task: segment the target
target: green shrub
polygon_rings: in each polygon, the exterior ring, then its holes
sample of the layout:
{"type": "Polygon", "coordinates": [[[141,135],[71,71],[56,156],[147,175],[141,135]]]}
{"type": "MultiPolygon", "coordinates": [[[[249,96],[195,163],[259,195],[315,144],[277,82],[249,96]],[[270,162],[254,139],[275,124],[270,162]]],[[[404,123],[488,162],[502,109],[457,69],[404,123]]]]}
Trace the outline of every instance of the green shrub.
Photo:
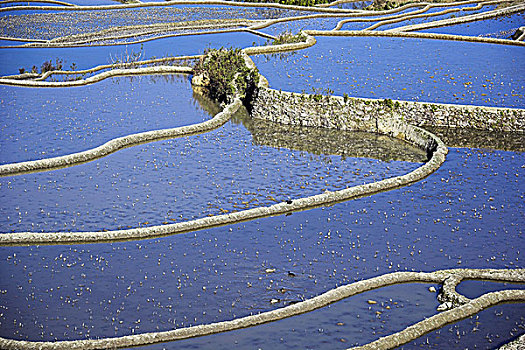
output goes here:
{"type": "Polygon", "coordinates": [[[321,88],[315,89],[317,88],[312,87],[312,92],[314,93],[310,95],[310,99],[317,102],[321,102],[323,99],[322,89],[321,88]]]}
{"type": "Polygon", "coordinates": [[[244,100],[253,94],[258,76],[257,70],[248,68],[246,65],[240,49],[228,49],[222,48],[220,49],[209,49],[205,51],[205,56],[197,62],[194,68],[194,74],[198,75],[203,74],[209,79],[208,89],[210,97],[220,102],[230,102],[237,92],[244,100]]]}
{"type": "Polygon", "coordinates": [[[297,34],[293,34],[293,33],[289,31],[285,31],[285,32],[279,34],[276,38],[272,43],[272,45],[277,45],[294,43],[305,42],[306,40],[306,36],[304,33],[300,32],[297,34]]]}
{"type": "Polygon", "coordinates": [[[394,104],[392,100],[387,98],[388,99],[386,99],[383,101],[386,106],[391,109],[394,107],[394,104]]]}
{"type": "Polygon", "coordinates": [[[41,73],[44,73],[50,71],[61,70],[63,61],[62,60],[57,58],[56,61],[56,65],[53,65],[52,60],[46,61],[42,64],[41,69],[41,73]]]}

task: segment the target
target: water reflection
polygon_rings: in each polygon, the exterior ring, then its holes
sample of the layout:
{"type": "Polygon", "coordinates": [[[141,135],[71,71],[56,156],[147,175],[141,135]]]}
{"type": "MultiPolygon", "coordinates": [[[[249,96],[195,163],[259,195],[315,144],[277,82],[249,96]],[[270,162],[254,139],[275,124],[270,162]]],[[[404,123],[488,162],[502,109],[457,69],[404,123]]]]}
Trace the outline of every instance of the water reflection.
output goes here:
{"type": "Polygon", "coordinates": [[[222,111],[221,106],[216,102],[211,99],[207,96],[206,89],[201,87],[192,86],[193,92],[193,99],[198,103],[200,107],[210,115],[213,116],[222,111]]]}
{"type": "MultiPolygon", "coordinates": [[[[423,162],[427,161],[427,154],[422,150],[403,141],[381,134],[311,127],[287,125],[259,119],[252,118],[246,109],[242,108],[239,112],[233,115],[231,121],[235,124],[244,126],[250,133],[252,137],[252,144],[259,146],[269,146],[275,148],[284,148],[296,151],[302,151],[317,155],[333,155],[340,156],[344,159],[348,157],[377,159],[383,161],[396,161],[423,162]]],[[[215,115],[221,111],[221,107],[215,102],[208,98],[204,89],[193,86],[193,97],[199,104],[202,109],[211,115],[215,115]]]]}
{"type": "Polygon", "coordinates": [[[285,125],[264,120],[251,118],[247,113],[238,113],[233,120],[234,123],[241,123],[251,133],[253,138],[252,142],[256,145],[260,145],[308,152],[317,155],[326,154],[342,156],[343,158],[350,157],[360,157],[377,159],[383,161],[396,161],[425,162],[427,158],[426,152],[405,142],[385,135],[363,132],[355,132],[332,129],[285,125]]]}
{"type": "Polygon", "coordinates": [[[517,132],[502,132],[482,130],[463,128],[428,127],[427,127],[424,128],[437,135],[448,147],[484,148],[520,152],[525,152],[525,134],[517,132]]]}

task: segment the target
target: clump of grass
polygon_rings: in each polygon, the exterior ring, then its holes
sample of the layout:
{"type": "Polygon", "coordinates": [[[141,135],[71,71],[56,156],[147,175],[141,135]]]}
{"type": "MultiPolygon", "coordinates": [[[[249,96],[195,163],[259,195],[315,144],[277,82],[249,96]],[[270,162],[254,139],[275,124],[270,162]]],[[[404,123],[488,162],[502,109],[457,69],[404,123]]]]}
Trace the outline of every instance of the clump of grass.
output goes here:
{"type": "MultiPolygon", "coordinates": [[[[51,71],[62,70],[63,66],[63,60],[56,57],[54,65],[52,60],[46,61],[43,62],[40,68],[40,73],[43,74],[49,71],[51,71]]],[[[38,74],[39,72],[38,67],[34,64],[30,72],[33,73],[38,74]]],[[[26,69],[24,67],[20,67],[22,68],[19,68],[19,73],[22,74],[26,73],[26,69]]]]}
{"type": "Polygon", "coordinates": [[[209,49],[205,51],[205,55],[202,59],[198,61],[194,68],[195,75],[204,75],[209,82],[207,87],[209,92],[210,97],[220,102],[230,102],[237,93],[246,101],[253,94],[258,76],[257,70],[248,68],[246,65],[240,49],[236,48],[230,48],[228,49],[223,48],[219,49],[209,49]]]}
{"type": "Polygon", "coordinates": [[[42,74],[49,71],[61,70],[63,66],[62,64],[63,62],[61,59],[57,58],[56,57],[55,64],[56,65],[53,65],[52,60],[46,61],[42,64],[41,68],[41,72],[42,74]]]}
{"type": "Polygon", "coordinates": [[[155,60],[155,62],[147,64],[151,67],[160,66],[194,66],[196,61],[197,60],[192,58],[190,59],[184,59],[180,60],[178,59],[174,59],[174,57],[170,55],[167,56],[158,58],[159,57],[154,56],[150,57],[150,60],[155,60]]]}
{"type": "Polygon", "coordinates": [[[393,109],[394,105],[393,101],[391,99],[387,98],[388,99],[384,99],[383,101],[386,107],[390,108],[388,109],[393,109]]]}
{"type": "Polygon", "coordinates": [[[304,33],[300,32],[297,34],[293,34],[293,33],[289,31],[285,31],[285,32],[279,34],[276,38],[272,43],[272,45],[290,44],[293,43],[305,42],[307,39],[306,35],[304,33]]]}
{"type": "Polygon", "coordinates": [[[141,45],[139,52],[133,52],[135,51],[128,52],[127,47],[124,53],[119,56],[114,57],[110,55],[111,62],[115,67],[120,68],[136,68],[140,66],[138,62],[142,60],[144,57],[143,45],[141,45]]]}
{"type": "Polygon", "coordinates": [[[329,101],[331,96],[333,95],[334,91],[328,88],[325,89],[317,88],[312,87],[312,90],[313,94],[309,95],[310,100],[312,100],[316,102],[320,102],[324,100],[329,101]]]}
{"type": "MultiPolygon", "coordinates": [[[[59,58],[55,58],[55,64],[51,59],[43,62],[40,68],[40,73],[39,68],[35,65],[32,66],[30,72],[26,71],[25,67],[19,68],[19,74],[31,73],[38,75],[42,75],[47,72],[59,71],[63,71],[63,60],[59,58]]],[[[62,79],[65,81],[71,81],[83,79],[84,75],[83,73],[82,75],[78,74],[68,73],[68,69],[64,72],[61,73],[66,76],[62,79]]],[[[70,71],[74,72],[78,68],[75,62],[70,65],[70,71]]],[[[50,80],[53,81],[57,81],[55,77],[51,77],[50,80]]]]}

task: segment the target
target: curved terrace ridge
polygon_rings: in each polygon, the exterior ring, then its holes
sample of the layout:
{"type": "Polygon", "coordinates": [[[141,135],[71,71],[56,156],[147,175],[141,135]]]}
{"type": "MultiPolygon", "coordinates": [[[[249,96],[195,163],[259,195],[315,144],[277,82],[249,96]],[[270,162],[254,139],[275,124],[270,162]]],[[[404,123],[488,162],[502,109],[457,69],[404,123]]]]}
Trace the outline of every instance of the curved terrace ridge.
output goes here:
{"type": "MultiPolygon", "coordinates": [[[[219,0],[171,0],[166,2],[148,2],[130,3],[114,5],[98,5],[90,6],[74,5],[70,4],[62,6],[39,6],[29,5],[0,8],[0,12],[23,10],[70,11],[112,10],[117,9],[126,9],[150,7],[163,7],[177,5],[219,5],[238,7],[265,7],[303,11],[310,12],[347,14],[355,16],[372,16],[397,13],[413,7],[420,7],[428,5],[441,6],[454,6],[478,3],[483,2],[479,0],[468,0],[442,4],[438,3],[426,2],[410,3],[388,10],[381,10],[377,11],[373,10],[344,9],[331,7],[344,3],[351,3],[356,1],[335,1],[331,3],[313,6],[286,5],[277,3],[269,2],[256,3],[250,2],[219,0]]],[[[510,2],[514,0],[492,0],[493,3],[502,2],[510,2]]],[[[39,1],[30,1],[34,3],[39,1]]]]}
{"type": "MultiPolygon", "coordinates": [[[[228,121],[241,105],[240,100],[235,100],[210,120],[195,124],[173,128],[155,130],[133,134],[115,138],[97,147],[84,151],[57,157],[14,163],[0,165],[0,176],[11,176],[29,172],[46,171],[64,167],[68,167],[88,162],[108,155],[122,149],[136,145],[168,138],[174,138],[186,136],[209,131],[219,127],[228,121]]],[[[155,69],[144,68],[138,69],[120,70],[121,75],[128,75],[126,71],[132,71],[128,74],[145,74],[145,72],[156,72],[149,74],[166,73],[165,68],[187,68],[184,67],[154,67],[155,69]]],[[[34,82],[41,85],[36,86],[52,86],[57,87],[51,82],[34,82]]],[[[174,72],[180,73],[180,70],[174,69],[174,72]]],[[[76,82],[64,82],[58,84],[72,83],[76,82]]],[[[79,86],[77,85],[66,85],[69,86],[79,86]]],[[[105,73],[97,75],[99,77],[105,73]]]]}
{"type": "MultiPolygon", "coordinates": [[[[441,3],[418,3],[405,5],[389,11],[369,11],[354,13],[318,14],[263,20],[236,20],[220,24],[212,20],[197,21],[200,24],[171,23],[140,26],[128,26],[106,29],[99,32],[74,35],[47,40],[7,37],[1,37],[5,40],[28,42],[22,45],[2,46],[2,48],[62,47],[109,46],[136,44],[170,37],[238,32],[245,32],[275,40],[273,36],[257,30],[279,23],[315,18],[334,17],[355,17],[378,16],[394,13],[413,7],[421,8],[407,13],[390,16],[374,18],[351,18],[340,20],[332,30],[304,30],[311,35],[327,36],[331,35],[346,36],[376,36],[429,39],[448,40],[523,46],[525,45],[522,41],[496,38],[413,32],[419,30],[470,22],[521,12],[525,10],[525,4],[521,4],[476,14],[383,30],[373,30],[383,25],[395,23],[417,18],[435,16],[453,12],[478,10],[484,6],[505,3],[511,0],[495,0],[483,1],[469,0],[463,2],[441,3]],[[376,23],[362,30],[354,31],[340,30],[346,22],[368,22],[376,20],[376,23]],[[184,33],[168,33],[161,35],[154,35],[172,31],[187,28],[189,24],[191,28],[200,29],[208,28],[209,30],[184,33]],[[435,8],[467,5],[478,4],[473,7],[449,9],[433,13],[428,13],[428,9],[435,8]],[[153,36],[131,41],[127,41],[107,43],[96,41],[113,40],[118,40],[149,35],[153,36]],[[141,28],[140,32],[133,33],[126,32],[131,28],[141,28]],[[103,37],[108,33],[117,32],[124,29],[124,33],[103,37]],[[233,25],[239,27],[227,29],[233,25]]],[[[266,53],[263,48],[259,53],[266,53]]],[[[164,3],[157,6],[165,6],[164,3]]]]}
{"type": "Polygon", "coordinates": [[[312,12],[335,13],[350,13],[367,12],[362,10],[330,8],[325,8],[291,5],[286,5],[275,3],[255,3],[234,1],[218,0],[171,0],[164,2],[153,2],[137,3],[114,5],[82,6],[36,6],[32,5],[20,6],[13,6],[0,8],[0,12],[23,10],[67,11],[72,11],[108,10],[153,7],[163,7],[177,5],[212,5],[240,7],[253,7],[257,8],[264,7],[305,11],[312,12]]]}
{"type": "MultiPolygon", "coordinates": [[[[204,229],[249,220],[322,206],[336,202],[357,198],[406,185],[421,180],[439,168],[444,161],[448,150],[438,137],[429,132],[399,120],[384,119],[377,122],[375,131],[400,138],[426,151],[431,157],[427,163],[407,174],[386,179],[377,182],[356,186],[333,192],[328,191],[317,195],[295,199],[291,204],[286,202],[264,207],[259,207],[232,213],[171,224],[131,229],[100,232],[62,232],[46,233],[24,232],[6,233],[0,235],[0,245],[55,244],[74,243],[89,243],[119,240],[142,239],[204,229]]],[[[203,123],[209,129],[226,122],[242,103],[238,97],[227,107],[212,120],[199,124],[179,128],[142,133],[115,139],[95,149],[78,153],[72,155],[27,162],[8,164],[0,166],[0,170],[5,175],[59,167],[95,159],[130,145],[162,138],[180,136],[193,132],[203,131],[203,123]]],[[[260,77],[258,84],[260,89],[267,89],[267,79],[260,77]]],[[[245,64],[251,69],[256,67],[244,51],[245,64]]],[[[280,49],[291,48],[295,44],[288,44],[280,49]]]]}
{"type": "MultiPolygon", "coordinates": [[[[464,279],[474,279],[507,282],[525,282],[525,269],[451,269],[431,272],[396,272],[375,277],[338,287],[312,298],[281,308],[231,320],[164,331],[130,335],[121,337],[68,341],[45,342],[16,340],[4,338],[0,338],[0,347],[7,350],[15,349],[19,350],[42,349],[96,349],[119,348],[179,340],[225,332],[259,325],[279,320],[312,311],[349,297],[379,288],[402,283],[444,283],[449,278],[464,279]]],[[[525,290],[509,290],[487,293],[464,304],[435,315],[408,327],[403,330],[365,345],[353,348],[354,350],[375,349],[387,350],[407,343],[425,334],[438,329],[448,324],[468,317],[488,308],[504,302],[525,302],[525,290]]]]}
{"type": "Polygon", "coordinates": [[[476,37],[456,35],[446,34],[414,32],[390,31],[375,31],[369,30],[365,31],[339,30],[340,31],[333,30],[329,31],[315,30],[304,30],[305,33],[314,36],[338,36],[361,37],[390,37],[407,38],[430,39],[441,40],[458,41],[495,44],[517,46],[525,46],[525,42],[514,40],[502,39],[487,37],[476,37]]]}
{"type": "Polygon", "coordinates": [[[49,43],[68,44],[73,44],[78,45],[91,42],[94,40],[115,40],[150,35],[167,31],[184,30],[211,29],[229,27],[249,27],[251,24],[260,22],[260,21],[241,19],[235,19],[233,20],[204,20],[180,22],[159,23],[144,25],[138,25],[118,26],[105,29],[95,32],[91,32],[79,34],[75,34],[56,38],[49,40],[49,43]],[[141,30],[136,33],[135,30],[141,30]]]}
{"type": "MultiPolygon", "coordinates": [[[[137,346],[207,335],[255,326],[308,312],[357,294],[395,284],[424,282],[439,283],[444,285],[438,299],[442,304],[439,309],[445,311],[408,327],[401,331],[353,349],[390,349],[407,343],[427,333],[470,316],[495,305],[506,302],[525,302],[525,290],[510,290],[488,293],[471,300],[456,292],[456,287],[463,279],[474,279],[525,283],[525,269],[452,269],[429,272],[397,272],[376,277],[335,288],[313,298],[292,305],[258,314],[221,322],[165,331],[131,335],[120,337],[71,341],[37,342],[0,338],[0,349],[101,349],[137,346]]],[[[167,225],[102,232],[62,232],[46,233],[20,232],[0,234],[0,245],[16,245],[89,243],[131,239],[143,239],[197,230],[322,206],[340,201],[348,200],[407,185],[423,179],[439,168],[444,161],[448,150],[441,140],[433,134],[402,120],[378,120],[377,131],[400,138],[426,150],[430,156],[429,161],[410,173],[373,183],[296,199],[290,203],[284,202],[265,207],[260,207],[233,213],[167,225]]],[[[42,171],[86,162],[136,144],[208,131],[223,125],[242,104],[240,98],[236,98],[211,120],[193,125],[129,135],[111,140],[95,149],[60,157],[0,166],[0,176],[7,176],[25,172],[42,171]]],[[[155,74],[192,73],[192,68],[166,66],[124,69],[106,65],[85,71],[91,73],[108,68],[112,70],[75,82],[44,82],[51,74],[79,74],[59,71],[47,73],[39,77],[29,74],[0,78],[0,84],[33,87],[61,87],[86,85],[114,76],[145,74],[155,74]],[[19,80],[35,77],[35,80],[19,80]]],[[[406,26],[387,31],[307,31],[307,41],[302,43],[243,49],[246,54],[266,53],[300,49],[314,45],[316,40],[310,35],[373,36],[389,36],[469,41],[523,46],[525,43],[508,40],[424,33],[414,33],[398,30],[415,30],[406,26]]],[[[342,12],[320,6],[306,9],[299,6],[235,3],[228,1],[196,1],[186,2],[172,1],[157,6],[168,6],[175,4],[216,4],[233,6],[290,8],[311,11],[342,12]]],[[[130,8],[156,6],[155,3],[142,4],[98,6],[94,9],[130,8]]],[[[274,94],[290,94],[269,89],[265,78],[259,80],[260,87],[274,94]]],[[[16,6],[11,9],[32,9],[57,10],[57,7],[16,6]]],[[[373,15],[399,12],[400,8],[389,11],[373,12],[373,15]]],[[[85,9],[94,7],[76,6],[59,10],[85,9]]],[[[369,16],[362,11],[345,10],[349,13],[369,16]]],[[[460,4],[481,3],[477,1],[467,1],[460,4]]],[[[420,5],[405,5],[409,8],[420,5]]],[[[10,10],[3,7],[0,11],[10,10]]]]}
{"type": "MultiPolygon", "coordinates": [[[[24,232],[7,233],[0,235],[0,245],[9,245],[83,243],[101,242],[118,240],[143,239],[192,231],[270,216],[322,206],[336,202],[357,198],[406,185],[421,180],[439,168],[444,161],[448,150],[439,138],[429,132],[399,120],[379,120],[374,131],[399,137],[427,151],[431,156],[429,161],[419,168],[407,174],[368,184],[356,186],[333,192],[327,192],[313,196],[296,199],[291,204],[279,203],[271,206],[254,208],[248,210],[172,224],[131,229],[100,232],[62,232],[46,233],[24,232]]],[[[165,130],[159,130],[122,137],[111,141],[95,149],[60,157],[27,162],[0,165],[0,174],[5,176],[34,171],[39,171],[77,164],[98,158],[134,144],[153,141],[163,138],[182,136],[215,128],[225,123],[242,103],[237,99],[211,120],[200,124],[165,130]]],[[[262,47],[244,49],[246,63],[250,69],[256,67],[246,54],[265,53],[301,48],[313,45],[316,39],[308,35],[306,42],[262,47]]],[[[275,94],[288,94],[267,88],[269,82],[260,75],[259,88],[271,91],[275,94]]],[[[64,84],[59,82],[23,81],[10,79],[22,85],[27,82],[36,86],[40,84],[64,84]]],[[[138,73],[142,70],[122,69],[122,74],[138,73]]],[[[96,70],[103,66],[91,69],[96,70]]],[[[111,71],[97,75],[110,73],[111,71]]]]}
{"type": "MultiPolygon", "coordinates": [[[[451,13],[466,11],[473,11],[477,10],[494,3],[489,1],[490,2],[481,2],[476,5],[472,7],[458,8],[446,9],[438,12],[426,13],[429,9],[437,6],[432,6],[428,5],[422,9],[422,13],[413,13],[402,16],[400,18],[380,21],[373,25],[363,30],[372,30],[380,27],[381,26],[410,20],[420,18],[442,16],[451,13]]],[[[491,13],[487,16],[491,18],[491,13]]],[[[495,13],[494,16],[498,16],[495,13]]]]}
{"type": "MultiPolygon", "coordinates": [[[[342,25],[346,23],[359,21],[360,22],[377,21],[377,23],[362,30],[370,30],[375,29],[383,25],[401,22],[412,19],[428,17],[438,16],[450,13],[465,11],[473,11],[481,9],[485,6],[504,3],[510,0],[493,0],[491,1],[470,1],[446,3],[416,3],[422,5],[421,9],[397,15],[382,18],[366,19],[349,19],[340,21],[334,29],[335,30],[341,29],[342,25]],[[470,4],[478,4],[475,6],[471,7],[448,9],[439,12],[427,13],[430,9],[435,8],[450,7],[464,5],[468,5],[470,4]]],[[[486,12],[484,19],[499,16],[501,11],[507,9],[502,9],[497,12],[491,11],[486,12]]],[[[472,17],[471,21],[478,20],[477,17],[472,17]]]]}
{"type": "MultiPolygon", "coordinates": [[[[0,78],[0,84],[25,87],[65,88],[70,87],[76,87],[88,85],[99,82],[106,79],[119,76],[145,75],[164,74],[175,74],[179,73],[190,74],[194,71],[191,67],[177,66],[157,66],[155,67],[129,68],[126,69],[118,68],[103,72],[87,78],[78,80],[59,82],[53,82],[38,80],[23,80],[11,78],[0,78]]],[[[45,77],[42,77],[43,80],[53,74],[64,74],[66,73],[60,71],[56,72],[51,71],[46,73],[45,77]]],[[[76,71],[71,71],[66,74],[83,74],[76,71]]],[[[89,71],[94,72],[94,70],[86,70],[89,71]]]]}
{"type": "MultiPolygon", "coordinates": [[[[246,32],[267,38],[273,38],[272,36],[254,30],[250,28],[234,28],[230,29],[218,29],[185,33],[175,33],[160,35],[142,39],[131,41],[116,42],[111,44],[105,43],[94,43],[91,41],[72,42],[56,43],[52,41],[36,41],[21,45],[4,46],[0,48],[57,48],[70,47],[80,47],[111,46],[117,46],[138,44],[156,40],[174,37],[183,36],[217,34],[241,32],[246,32]]],[[[112,40],[125,39],[129,35],[120,35],[109,39],[112,40]]],[[[154,33],[148,33],[141,35],[143,34],[131,35],[133,37],[156,34],[154,33]]],[[[104,38],[100,40],[105,40],[108,38],[104,38]]]]}
{"type": "MultiPolygon", "coordinates": [[[[27,2],[29,4],[30,2],[43,3],[54,4],[66,6],[71,7],[78,6],[76,5],[71,3],[55,0],[27,0],[23,2],[27,2]]],[[[20,1],[18,0],[2,0],[4,1],[0,1],[0,3],[1,5],[13,3],[20,3],[20,1]]]]}
{"type": "MultiPolygon", "coordinates": [[[[421,30],[439,27],[459,24],[488,19],[500,16],[508,15],[524,11],[525,9],[525,3],[521,3],[510,7],[474,14],[463,16],[424,23],[417,24],[404,26],[391,29],[386,31],[402,31],[404,32],[421,30]]],[[[480,3],[482,4],[487,5],[495,3],[494,2],[480,3]]]]}
{"type": "MultiPolygon", "coordinates": [[[[165,64],[169,62],[175,61],[194,60],[203,57],[203,55],[191,55],[189,56],[185,56],[167,57],[129,62],[115,63],[96,66],[88,69],[80,70],[62,71],[64,70],[52,70],[48,71],[43,74],[33,73],[25,73],[0,77],[0,85],[4,79],[18,80],[25,81],[42,81],[53,75],[81,75],[94,73],[106,69],[113,69],[132,68],[138,66],[152,65],[164,63],[165,64]]],[[[40,86],[35,86],[23,85],[26,87],[38,87],[40,86]]],[[[56,84],[59,82],[52,82],[56,84]]]]}
{"type": "MultiPolygon", "coordinates": [[[[0,235],[0,245],[25,245],[48,244],[85,243],[107,242],[108,241],[144,239],[193,231],[271,216],[323,206],[337,202],[353,199],[396,188],[416,182],[426,177],[438,169],[443,163],[448,150],[439,138],[424,130],[399,121],[385,127],[393,131],[406,133],[414,138],[414,142],[420,141],[419,147],[424,147],[424,144],[433,144],[437,146],[432,152],[432,158],[422,166],[407,174],[386,179],[372,183],[350,187],[342,190],[332,192],[328,191],[317,195],[295,199],[290,203],[284,202],[264,207],[260,207],[222,215],[201,218],[189,221],[170,224],[131,229],[100,232],[48,232],[44,233],[26,232],[5,233],[0,235]]],[[[238,108],[241,104],[240,100],[236,100],[230,109],[238,108]]]]}

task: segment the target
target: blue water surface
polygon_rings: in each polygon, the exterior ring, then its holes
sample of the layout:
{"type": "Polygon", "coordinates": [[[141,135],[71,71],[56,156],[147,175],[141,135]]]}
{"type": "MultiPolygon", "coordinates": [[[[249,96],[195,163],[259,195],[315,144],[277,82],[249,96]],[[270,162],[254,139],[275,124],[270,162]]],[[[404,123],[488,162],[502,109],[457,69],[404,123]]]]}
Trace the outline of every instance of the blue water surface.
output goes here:
{"type": "Polygon", "coordinates": [[[188,75],[160,75],[108,79],[96,84],[80,87],[59,89],[53,88],[44,88],[40,89],[3,86],[0,87],[1,100],[0,105],[1,130],[3,137],[0,141],[0,163],[16,162],[54,157],[82,151],[96,147],[114,138],[145,131],[170,128],[199,123],[212,117],[194,99],[188,75]]]}
{"type": "MultiPolygon", "coordinates": [[[[473,147],[451,149],[443,166],[425,179],[408,186],[320,208],[155,239],[82,245],[0,247],[0,337],[30,340],[69,340],[120,336],[227,320],[273,309],[313,297],[341,285],[395,271],[431,271],[450,268],[523,268],[525,213],[525,153],[473,147]]],[[[0,232],[25,231],[94,231],[166,224],[271,204],[404,174],[422,165],[415,150],[378,135],[362,136],[293,130],[257,123],[241,112],[222,127],[208,133],[135,146],[89,163],[47,172],[0,178],[0,232]]],[[[436,102],[523,107],[523,47],[385,38],[318,38],[317,46],[289,54],[253,57],[259,69],[276,89],[436,102]]],[[[9,161],[71,152],[126,133],[203,120],[218,112],[218,107],[190,90],[187,79],[166,81],[159,77],[113,79],[79,89],[32,89],[1,86],[2,114],[2,160],[9,161]]],[[[233,348],[344,348],[366,343],[436,314],[436,293],[427,289],[437,284],[405,284],[364,293],[313,312],[261,326],[216,335],[144,347],[153,349],[170,348],[228,349],[233,348]]],[[[402,347],[406,349],[492,348],[525,333],[523,304],[496,306],[458,323],[444,327],[402,347]]],[[[141,47],[132,46],[55,49],[0,49],[2,76],[59,56],[83,69],[111,62],[111,58],[141,47]]],[[[143,45],[144,57],[202,53],[207,46],[246,46],[266,40],[252,34],[238,33],[156,40],[143,45]]],[[[471,297],[500,288],[491,283],[463,281],[457,289],[471,297]]],[[[519,143],[521,133],[508,136],[519,143]]]]}
{"type": "MultiPolygon", "coordinates": [[[[394,271],[432,271],[436,269],[461,267],[504,268],[522,267],[519,250],[523,245],[523,189],[519,179],[525,175],[522,166],[524,159],[523,153],[461,149],[452,149],[445,164],[427,179],[407,187],[318,209],[152,240],[106,244],[0,248],[2,262],[0,289],[3,293],[2,304],[8,307],[2,316],[2,335],[24,339],[70,339],[122,335],[218,321],[276,308],[293,301],[312,297],[336,286],[394,271]],[[23,327],[13,328],[14,321],[22,323],[23,327]]],[[[234,333],[214,336],[219,339],[252,339],[255,344],[280,328],[281,336],[273,340],[278,345],[285,346],[289,335],[291,344],[301,341],[305,347],[336,346],[344,338],[350,343],[363,343],[432,315],[436,305],[435,296],[422,287],[414,295],[415,287],[408,285],[357,299],[358,308],[333,307],[320,312],[315,325],[297,318],[239,331],[246,334],[238,337],[234,333]],[[370,328],[358,321],[359,328],[349,331],[352,337],[344,337],[337,331],[318,337],[298,337],[296,332],[310,333],[309,329],[337,329],[336,321],[352,325],[358,314],[370,321],[370,328]],[[394,302],[411,303],[410,310],[392,317],[386,327],[375,312],[390,304],[394,302]],[[379,304],[368,310],[367,299],[377,300],[379,304]]],[[[208,343],[208,338],[185,341],[190,347],[208,343]]],[[[523,306],[513,306],[514,311],[507,322],[516,323],[515,314],[523,311],[523,306]]],[[[477,327],[482,330],[492,322],[484,322],[477,327]]],[[[441,332],[440,341],[447,341],[448,337],[441,332]]],[[[103,215],[109,215],[114,209],[108,207],[103,215]]],[[[303,320],[312,320],[311,316],[305,315],[303,320]]],[[[36,221],[40,215],[30,214],[36,221]]]]}
{"type": "Polygon", "coordinates": [[[521,26],[523,25],[525,17],[523,12],[506,16],[502,16],[490,19],[449,26],[434,28],[423,30],[421,32],[473,36],[483,36],[507,39],[521,26]]]}
{"type": "Polygon", "coordinates": [[[525,87],[524,80],[525,61],[520,59],[524,49],[520,47],[434,40],[364,37],[317,37],[317,45],[290,54],[276,55],[260,55],[253,58],[260,72],[268,78],[271,87],[288,91],[303,92],[324,91],[328,88],[338,95],[348,94],[349,96],[434,102],[468,104],[507,107],[523,107],[525,87]],[[493,65],[496,60],[499,64],[493,65]]]}
{"type": "Polygon", "coordinates": [[[476,6],[476,3],[469,6],[464,6],[436,7],[432,8],[424,13],[432,16],[429,16],[416,18],[403,21],[391,24],[387,24],[380,26],[377,30],[386,30],[404,26],[430,22],[442,20],[447,19],[451,19],[464,16],[472,15],[483,12],[494,10],[496,6],[485,5],[482,9],[477,9],[473,10],[476,6]],[[451,9],[457,9],[461,10],[441,15],[431,15],[433,14],[451,9]]]}
{"type": "Polygon", "coordinates": [[[69,69],[74,62],[78,69],[87,69],[95,66],[113,63],[116,58],[124,57],[131,53],[140,53],[144,59],[154,57],[193,55],[203,54],[204,50],[208,48],[233,47],[249,47],[255,43],[263,44],[267,39],[250,33],[222,33],[220,34],[207,34],[196,36],[173,37],[155,40],[140,44],[113,46],[80,47],[76,48],[18,48],[0,49],[0,60],[2,64],[0,68],[0,75],[6,75],[17,74],[22,67],[29,71],[33,65],[40,67],[43,62],[50,60],[55,61],[56,58],[62,59],[65,69],[69,69]]]}
{"type": "Polygon", "coordinates": [[[222,128],[200,135],[151,143],[122,150],[102,159],[74,167],[48,172],[4,178],[0,181],[1,216],[0,225],[1,232],[20,231],[92,231],[163,224],[272,204],[292,199],[376,181],[389,177],[405,174],[419,167],[421,163],[382,160],[338,155],[318,155],[299,150],[289,150],[253,143],[251,133],[238,124],[229,123],[222,128]]]}

